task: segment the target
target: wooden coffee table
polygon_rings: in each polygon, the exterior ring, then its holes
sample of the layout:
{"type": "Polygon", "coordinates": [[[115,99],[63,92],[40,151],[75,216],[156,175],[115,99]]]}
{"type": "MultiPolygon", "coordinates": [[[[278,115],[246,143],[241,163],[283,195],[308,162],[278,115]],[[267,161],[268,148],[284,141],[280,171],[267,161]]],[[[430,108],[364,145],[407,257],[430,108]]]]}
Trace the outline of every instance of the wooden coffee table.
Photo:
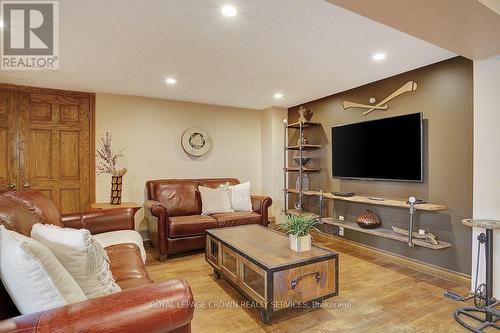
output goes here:
{"type": "Polygon", "coordinates": [[[310,251],[299,253],[288,249],[288,237],[277,232],[259,225],[240,226],[207,230],[206,260],[214,269],[214,275],[218,279],[222,276],[255,305],[260,311],[261,320],[265,323],[269,323],[271,318],[276,312],[283,311],[290,308],[307,306],[318,307],[323,300],[339,294],[338,264],[338,254],[315,246],[310,251]]]}

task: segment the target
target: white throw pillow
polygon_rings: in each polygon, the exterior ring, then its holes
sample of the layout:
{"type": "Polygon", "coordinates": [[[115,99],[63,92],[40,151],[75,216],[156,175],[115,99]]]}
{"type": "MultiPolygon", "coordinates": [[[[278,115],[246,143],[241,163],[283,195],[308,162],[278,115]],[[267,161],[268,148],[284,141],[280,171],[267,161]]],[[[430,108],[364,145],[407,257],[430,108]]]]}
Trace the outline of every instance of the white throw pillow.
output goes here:
{"type": "Polygon", "coordinates": [[[0,277],[12,300],[22,315],[50,309],[68,304],[86,300],[84,293],[77,283],[47,247],[33,239],[12,231],[8,231],[5,227],[0,225],[0,277]]]}
{"type": "Polygon", "coordinates": [[[83,291],[88,298],[93,298],[121,291],[121,289],[114,281],[109,265],[109,259],[105,250],[94,238],[87,229],[81,229],[63,228],[54,225],[40,224],[35,224],[32,229],[31,236],[45,245],[53,252],[56,257],[73,277],[80,286],[83,291]]]}
{"type": "Polygon", "coordinates": [[[246,182],[234,186],[230,186],[231,202],[232,208],[236,211],[252,211],[251,192],[251,187],[250,182],[246,182]]]}
{"type": "Polygon", "coordinates": [[[93,236],[102,246],[104,248],[111,246],[120,244],[129,243],[135,244],[139,247],[142,259],[145,264],[146,260],[146,253],[141,235],[137,231],[133,230],[118,230],[120,231],[104,232],[106,233],[97,234],[93,236]]]}
{"type": "Polygon", "coordinates": [[[200,186],[198,188],[200,192],[201,196],[202,204],[202,215],[208,215],[216,213],[233,212],[235,211],[231,207],[230,190],[228,185],[223,185],[218,188],[213,189],[208,187],[200,186]]]}

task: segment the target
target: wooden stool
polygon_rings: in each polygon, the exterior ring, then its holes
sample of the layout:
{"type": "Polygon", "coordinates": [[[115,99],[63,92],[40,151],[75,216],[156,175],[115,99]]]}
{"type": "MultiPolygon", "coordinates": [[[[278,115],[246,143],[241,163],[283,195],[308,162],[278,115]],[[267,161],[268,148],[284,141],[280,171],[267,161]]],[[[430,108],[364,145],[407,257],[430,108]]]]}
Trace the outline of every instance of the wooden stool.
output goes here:
{"type": "MultiPolygon", "coordinates": [[[[500,320],[500,311],[495,307],[500,304],[493,297],[493,230],[500,230],[500,221],[477,219],[465,219],[461,222],[467,226],[487,229],[485,233],[481,233],[477,238],[479,242],[478,247],[478,256],[476,272],[479,270],[479,266],[480,250],[481,244],[485,244],[486,254],[486,282],[477,287],[474,294],[474,300],[475,306],[462,307],[457,309],[454,314],[455,320],[463,326],[471,331],[479,333],[488,327],[492,327],[500,329],[500,325],[495,323],[500,320]],[[462,318],[463,315],[479,322],[479,326],[475,327],[465,322],[462,318]],[[484,319],[479,316],[484,313],[484,319]]],[[[476,286],[478,282],[476,274],[476,286]]]]}

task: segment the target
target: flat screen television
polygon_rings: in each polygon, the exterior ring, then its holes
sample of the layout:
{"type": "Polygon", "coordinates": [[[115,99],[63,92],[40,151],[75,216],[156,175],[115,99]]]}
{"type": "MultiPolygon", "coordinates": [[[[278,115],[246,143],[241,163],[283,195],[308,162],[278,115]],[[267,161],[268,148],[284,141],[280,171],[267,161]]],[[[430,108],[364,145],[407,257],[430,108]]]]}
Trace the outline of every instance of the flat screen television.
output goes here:
{"type": "Polygon", "coordinates": [[[423,182],[423,117],[422,112],[400,116],[332,127],[332,169],[334,178],[400,181],[423,182]]]}

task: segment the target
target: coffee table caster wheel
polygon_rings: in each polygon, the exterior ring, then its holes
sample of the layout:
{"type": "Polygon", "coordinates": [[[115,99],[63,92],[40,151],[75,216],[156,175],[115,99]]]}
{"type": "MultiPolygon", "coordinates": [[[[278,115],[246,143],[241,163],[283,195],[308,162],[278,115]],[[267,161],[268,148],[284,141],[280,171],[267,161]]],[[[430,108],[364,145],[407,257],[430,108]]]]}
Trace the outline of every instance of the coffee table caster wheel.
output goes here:
{"type": "Polygon", "coordinates": [[[270,322],[270,318],[268,312],[264,310],[260,310],[260,317],[261,321],[265,324],[269,324],[270,322]]]}
{"type": "Polygon", "coordinates": [[[215,279],[219,280],[221,277],[221,273],[218,271],[214,269],[214,275],[215,279]]]}

